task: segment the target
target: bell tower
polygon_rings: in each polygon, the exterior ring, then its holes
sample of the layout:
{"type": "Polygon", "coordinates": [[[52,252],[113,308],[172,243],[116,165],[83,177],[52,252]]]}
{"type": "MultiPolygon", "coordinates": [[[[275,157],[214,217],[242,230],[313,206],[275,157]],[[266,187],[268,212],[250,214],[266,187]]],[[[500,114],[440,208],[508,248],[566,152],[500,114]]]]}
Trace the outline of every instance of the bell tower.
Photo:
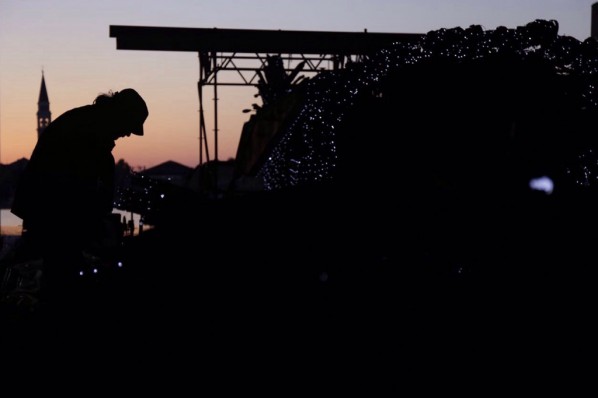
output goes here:
{"type": "Polygon", "coordinates": [[[37,120],[37,126],[38,140],[41,135],[45,129],[51,122],[51,115],[48,96],[45,82],[43,70],[42,71],[42,76],[41,85],[38,103],[37,120]]]}

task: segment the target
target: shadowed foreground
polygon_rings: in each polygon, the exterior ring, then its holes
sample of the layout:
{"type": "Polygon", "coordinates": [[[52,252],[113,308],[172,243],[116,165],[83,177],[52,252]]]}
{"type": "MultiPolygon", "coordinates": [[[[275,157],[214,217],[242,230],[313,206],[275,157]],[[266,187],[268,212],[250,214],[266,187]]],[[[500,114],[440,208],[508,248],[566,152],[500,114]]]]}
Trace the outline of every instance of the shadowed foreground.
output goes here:
{"type": "MultiPolygon", "coordinates": [[[[348,218],[331,192],[302,190],[208,203],[195,209],[176,209],[186,214],[185,223],[202,226],[192,233],[183,233],[183,226],[171,222],[127,241],[122,252],[123,267],[103,278],[87,279],[65,293],[64,308],[41,307],[35,314],[6,314],[1,349],[17,363],[21,360],[43,363],[56,357],[67,358],[66,368],[109,369],[133,385],[128,373],[132,367],[143,375],[142,390],[157,384],[174,388],[193,385],[198,378],[226,390],[268,389],[281,384],[286,391],[310,391],[317,386],[329,390],[406,388],[412,376],[438,375],[467,386],[458,374],[476,371],[483,377],[492,378],[495,367],[507,367],[514,376],[532,366],[560,373],[569,360],[588,349],[594,328],[588,314],[596,297],[588,270],[547,263],[541,271],[520,261],[538,254],[533,247],[512,255],[514,261],[503,268],[468,267],[458,258],[446,258],[439,244],[426,248],[406,230],[391,253],[379,238],[387,232],[348,218]],[[455,369],[456,357],[464,364],[455,369]]],[[[407,212],[404,217],[418,217],[416,213],[407,212]]],[[[169,220],[183,219],[174,214],[169,220]]]]}

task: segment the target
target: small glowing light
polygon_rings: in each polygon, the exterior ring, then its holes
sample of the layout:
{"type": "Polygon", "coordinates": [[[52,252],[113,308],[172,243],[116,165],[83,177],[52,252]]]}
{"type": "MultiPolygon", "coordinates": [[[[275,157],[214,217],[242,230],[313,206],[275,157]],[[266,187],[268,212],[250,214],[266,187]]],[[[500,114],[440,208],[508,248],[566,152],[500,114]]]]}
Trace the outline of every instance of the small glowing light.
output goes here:
{"type": "Polygon", "coordinates": [[[123,264],[120,260],[117,264],[118,267],[122,267],[123,265],[123,264]]]}
{"type": "Polygon", "coordinates": [[[83,276],[84,274],[83,270],[82,272],[81,270],[79,273],[80,276],[83,276]]]}
{"type": "Polygon", "coordinates": [[[96,268],[94,268],[93,271],[94,274],[97,274],[98,273],[98,269],[96,268]]]}
{"type": "Polygon", "coordinates": [[[547,176],[543,176],[543,177],[531,179],[529,183],[529,185],[530,189],[538,191],[542,191],[549,195],[553,192],[554,188],[554,184],[552,180],[548,177],[547,176]]]}
{"type": "Polygon", "coordinates": [[[162,200],[165,196],[165,194],[160,194],[160,198],[162,198],[162,200]]]}

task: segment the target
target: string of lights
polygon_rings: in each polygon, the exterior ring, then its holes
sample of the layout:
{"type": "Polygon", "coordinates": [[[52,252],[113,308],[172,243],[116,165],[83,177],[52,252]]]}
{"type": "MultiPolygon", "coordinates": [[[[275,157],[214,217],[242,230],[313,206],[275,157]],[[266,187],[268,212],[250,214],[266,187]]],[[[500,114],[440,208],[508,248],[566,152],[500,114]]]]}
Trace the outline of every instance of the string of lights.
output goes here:
{"type": "MultiPolygon", "coordinates": [[[[270,190],[334,180],[336,167],[339,157],[337,143],[342,133],[339,129],[341,123],[354,109],[358,95],[365,93],[378,93],[384,91],[385,77],[400,72],[403,68],[428,63],[457,65],[482,61],[496,62],[515,61],[541,63],[550,67],[555,75],[569,79],[566,93],[571,104],[581,110],[593,110],[598,108],[598,43],[591,37],[582,42],[572,37],[558,35],[558,21],[537,20],[511,30],[502,26],[492,30],[484,30],[480,25],[473,25],[468,28],[439,29],[428,33],[417,43],[397,43],[360,62],[349,65],[346,69],[323,72],[308,81],[304,88],[304,103],[296,116],[281,133],[281,138],[258,173],[263,178],[266,189],[270,190]]],[[[581,174],[582,178],[576,178],[577,184],[588,185],[588,153],[583,154],[585,165],[582,171],[568,170],[571,175],[581,174]]],[[[595,168],[598,164],[594,156],[590,164],[595,168]]]]}

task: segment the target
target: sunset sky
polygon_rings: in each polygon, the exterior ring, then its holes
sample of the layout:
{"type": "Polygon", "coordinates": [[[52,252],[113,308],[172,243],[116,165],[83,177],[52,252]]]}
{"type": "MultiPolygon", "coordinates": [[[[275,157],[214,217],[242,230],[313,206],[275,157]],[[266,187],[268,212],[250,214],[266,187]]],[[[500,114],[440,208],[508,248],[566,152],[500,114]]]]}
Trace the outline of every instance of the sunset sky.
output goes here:
{"type": "MultiPolygon", "coordinates": [[[[42,69],[44,70],[53,120],[68,109],[90,103],[100,93],[133,86],[146,100],[151,113],[145,124],[145,137],[132,136],[118,141],[114,153],[116,159],[124,158],[130,165],[150,167],[168,160],[174,160],[192,167],[198,164],[198,100],[196,86],[199,75],[197,53],[185,53],[116,50],[116,39],[109,37],[109,25],[122,25],[246,29],[316,30],[323,31],[421,33],[436,29],[479,24],[489,30],[501,25],[513,28],[536,19],[556,19],[560,25],[559,33],[582,40],[590,36],[592,0],[276,0],[198,0],[194,1],[160,0],[106,0],[89,2],[77,0],[0,0],[0,163],[6,164],[30,155],[36,141],[36,115],[42,69]]],[[[235,157],[242,125],[249,117],[241,111],[255,102],[255,87],[220,88],[219,115],[219,159],[235,157]]],[[[206,97],[206,112],[209,144],[212,149],[212,87],[206,97]]]]}

